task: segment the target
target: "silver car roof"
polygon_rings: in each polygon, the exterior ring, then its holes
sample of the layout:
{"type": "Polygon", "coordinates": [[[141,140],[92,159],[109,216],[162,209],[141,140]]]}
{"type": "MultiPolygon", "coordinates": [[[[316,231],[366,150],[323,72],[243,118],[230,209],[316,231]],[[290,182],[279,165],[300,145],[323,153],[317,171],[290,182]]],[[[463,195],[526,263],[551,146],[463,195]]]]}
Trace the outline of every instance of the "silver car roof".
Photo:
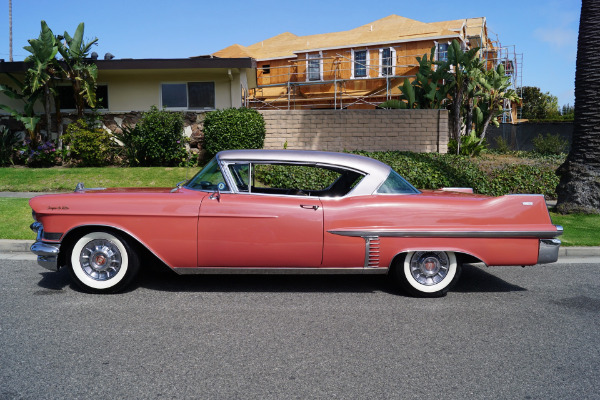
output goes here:
{"type": "Polygon", "coordinates": [[[280,163],[289,163],[316,164],[327,166],[338,167],[362,172],[365,176],[356,186],[349,195],[369,195],[374,193],[389,175],[391,167],[379,161],[366,157],[354,154],[318,151],[288,150],[229,150],[219,152],[216,156],[219,161],[227,163],[238,161],[271,162],[280,163]]]}

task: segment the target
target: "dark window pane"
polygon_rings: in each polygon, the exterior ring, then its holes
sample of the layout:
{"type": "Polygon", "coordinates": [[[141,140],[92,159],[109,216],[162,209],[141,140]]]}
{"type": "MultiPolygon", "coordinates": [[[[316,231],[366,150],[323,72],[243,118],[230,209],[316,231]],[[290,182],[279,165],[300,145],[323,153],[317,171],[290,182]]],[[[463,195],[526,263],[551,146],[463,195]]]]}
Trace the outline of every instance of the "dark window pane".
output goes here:
{"type": "Polygon", "coordinates": [[[354,76],[357,77],[365,77],[367,76],[366,61],[366,57],[367,53],[366,50],[362,50],[364,51],[355,51],[354,54],[354,76]]]}
{"type": "Polygon", "coordinates": [[[215,89],[214,82],[188,82],[188,87],[189,109],[196,109],[215,108],[215,89]]]}
{"type": "Polygon", "coordinates": [[[438,44],[437,60],[440,61],[447,61],[448,59],[448,47],[449,47],[448,43],[444,43],[442,44],[438,44]]]}
{"type": "Polygon", "coordinates": [[[98,85],[96,91],[96,108],[101,109],[108,109],[108,86],[106,85],[98,85]]]}
{"type": "Polygon", "coordinates": [[[320,74],[320,64],[319,55],[309,55],[308,68],[308,79],[312,81],[321,79],[320,74]]]}
{"type": "MultiPolygon", "coordinates": [[[[63,110],[72,110],[76,109],[76,105],[74,97],[74,92],[72,86],[57,86],[56,89],[59,95],[60,107],[63,110]]],[[[101,109],[108,109],[108,89],[107,85],[99,85],[96,89],[96,108],[101,109]]],[[[84,107],[87,109],[92,109],[86,102],[84,107]]]]}
{"type": "Polygon", "coordinates": [[[72,86],[59,86],[55,88],[57,90],[60,103],[60,108],[63,110],[69,110],[76,109],[76,106],[74,98],[74,92],[72,86]]]}
{"type": "Polygon", "coordinates": [[[186,83],[180,84],[162,84],[162,106],[169,108],[187,108],[186,83]]]}
{"type": "Polygon", "coordinates": [[[384,48],[386,49],[382,49],[382,75],[385,76],[392,75],[393,70],[393,66],[392,53],[390,48],[384,48]]]}

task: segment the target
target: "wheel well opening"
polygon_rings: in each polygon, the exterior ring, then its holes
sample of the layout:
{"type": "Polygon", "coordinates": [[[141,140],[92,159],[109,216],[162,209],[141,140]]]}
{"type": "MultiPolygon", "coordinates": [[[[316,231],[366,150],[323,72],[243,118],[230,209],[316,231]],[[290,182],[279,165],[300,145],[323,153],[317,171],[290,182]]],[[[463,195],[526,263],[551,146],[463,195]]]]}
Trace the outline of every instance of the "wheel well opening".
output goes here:
{"type": "MultiPolygon", "coordinates": [[[[468,253],[453,251],[438,249],[440,250],[430,250],[433,251],[442,251],[453,252],[455,255],[459,264],[470,263],[483,263],[483,261],[477,257],[468,253]]],[[[406,251],[396,254],[392,260],[389,268],[390,272],[395,268],[398,268],[402,263],[407,254],[414,250],[406,251]]]]}
{"type": "Polygon", "coordinates": [[[126,232],[115,228],[103,226],[85,226],[76,228],[68,232],[62,240],[58,260],[58,265],[62,267],[67,266],[68,262],[68,255],[71,249],[77,241],[80,238],[88,233],[100,231],[118,235],[124,237],[136,253],[142,258],[150,257],[150,256],[154,257],[151,252],[136,239],[126,232]]]}

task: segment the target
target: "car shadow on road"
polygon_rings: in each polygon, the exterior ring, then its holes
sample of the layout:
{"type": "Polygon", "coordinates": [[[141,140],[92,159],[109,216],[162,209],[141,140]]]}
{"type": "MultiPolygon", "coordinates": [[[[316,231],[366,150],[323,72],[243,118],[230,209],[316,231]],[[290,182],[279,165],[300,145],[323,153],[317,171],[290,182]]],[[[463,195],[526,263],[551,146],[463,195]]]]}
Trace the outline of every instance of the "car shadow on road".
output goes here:
{"type": "Polygon", "coordinates": [[[462,268],[462,273],[458,281],[452,291],[457,292],[471,293],[500,292],[505,292],[526,291],[525,288],[509,283],[487,271],[485,266],[482,264],[464,264],[462,268]]]}
{"type": "MultiPolygon", "coordinates": [[[[168,292],[252,292],[309,293],[313,292],[324,293],[373,293],[380,292],[397,295],[405,295],[395,285],[387,275],[178,275],[165,267],[153,265],[148,268],[142,269],[138,277],[124,292],[134,291],[138,288],[168,292]]],[[[476,265],[464,264],[461,277],[452,291],[463,293],[507,292],[522,291],[527,290],[503,280],[476,265]]],[[[37,285],[42,289],[35,294],[55,294],[59,293],[68,287],[75,291],[83,292],[71,282],[68,271],[64,268],[57,272],[41,272],[42,278],[37,285]]]]}
{"type": "MultiPolygon", "coordinates": [[[[301,292],[308,293],[312,292],[327,293],[372,293],[379,292],[404,295],[386,275],[178,275],[166,269],[152,268],[141,274],[137,281],[134,285],[151,290],[181,292],[301,292]]],[[[465,264],[461,277],[452,291],[465,293],[492,292],[504,292],[523,291],[527,289],[505,281],[475,265],[465,264]]]]}

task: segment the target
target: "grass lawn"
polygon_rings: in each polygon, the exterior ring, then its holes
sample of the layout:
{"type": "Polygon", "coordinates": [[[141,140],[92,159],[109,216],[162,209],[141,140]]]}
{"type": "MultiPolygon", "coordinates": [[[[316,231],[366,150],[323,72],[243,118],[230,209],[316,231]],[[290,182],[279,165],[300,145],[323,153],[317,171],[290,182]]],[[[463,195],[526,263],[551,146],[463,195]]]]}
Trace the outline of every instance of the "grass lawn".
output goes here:
{"type": "MultiPolygon", "coordinates": [[[[564,246],[600,246],[600,216],[596,215],[563,215],[551,213],[553,223],[564,226],[564,234],[559,238],[562,242],[564,246]]],[[[12,198],[0,198],[0,215],[4,216],[0,221],[0,239],[18,239],[35,240],[35,234],[28,228],[32,222],[31,211],[28,204],[28,199],[12,198]]]]}
{"type": "Polygon", "coordinates": [[[36,236],[35,234],[29,227],[33,221],[30,208],[28,203],[28,199],[14,198],[0,198],[0,215],[4,216],[0,220],[0,239],[21,239],[34,240],[36,236]]]}
{"type": "Polygon", "coordinates": [[[563,215],[555,213],[551,213],[551,217],[554,224],[562,225],[564,229],[564,234],[559,237],[563,246],[600,246],[600,215],[587,215],[579,214],[563,215]]]}
{"type": "Polygon", "coordinates": [[[68,191],[74,190],[78,182],[83,182],[87,188],[102,187],[175,187],[176,183],[187,178],[191,178],[200,168],[165,167],[131,168],[116,167],[98,168],[64,168],[60,167],[39,169],[33,168],[15,167],[17,168],[0,168],[0,191],[23,192],[68,191]]]}

